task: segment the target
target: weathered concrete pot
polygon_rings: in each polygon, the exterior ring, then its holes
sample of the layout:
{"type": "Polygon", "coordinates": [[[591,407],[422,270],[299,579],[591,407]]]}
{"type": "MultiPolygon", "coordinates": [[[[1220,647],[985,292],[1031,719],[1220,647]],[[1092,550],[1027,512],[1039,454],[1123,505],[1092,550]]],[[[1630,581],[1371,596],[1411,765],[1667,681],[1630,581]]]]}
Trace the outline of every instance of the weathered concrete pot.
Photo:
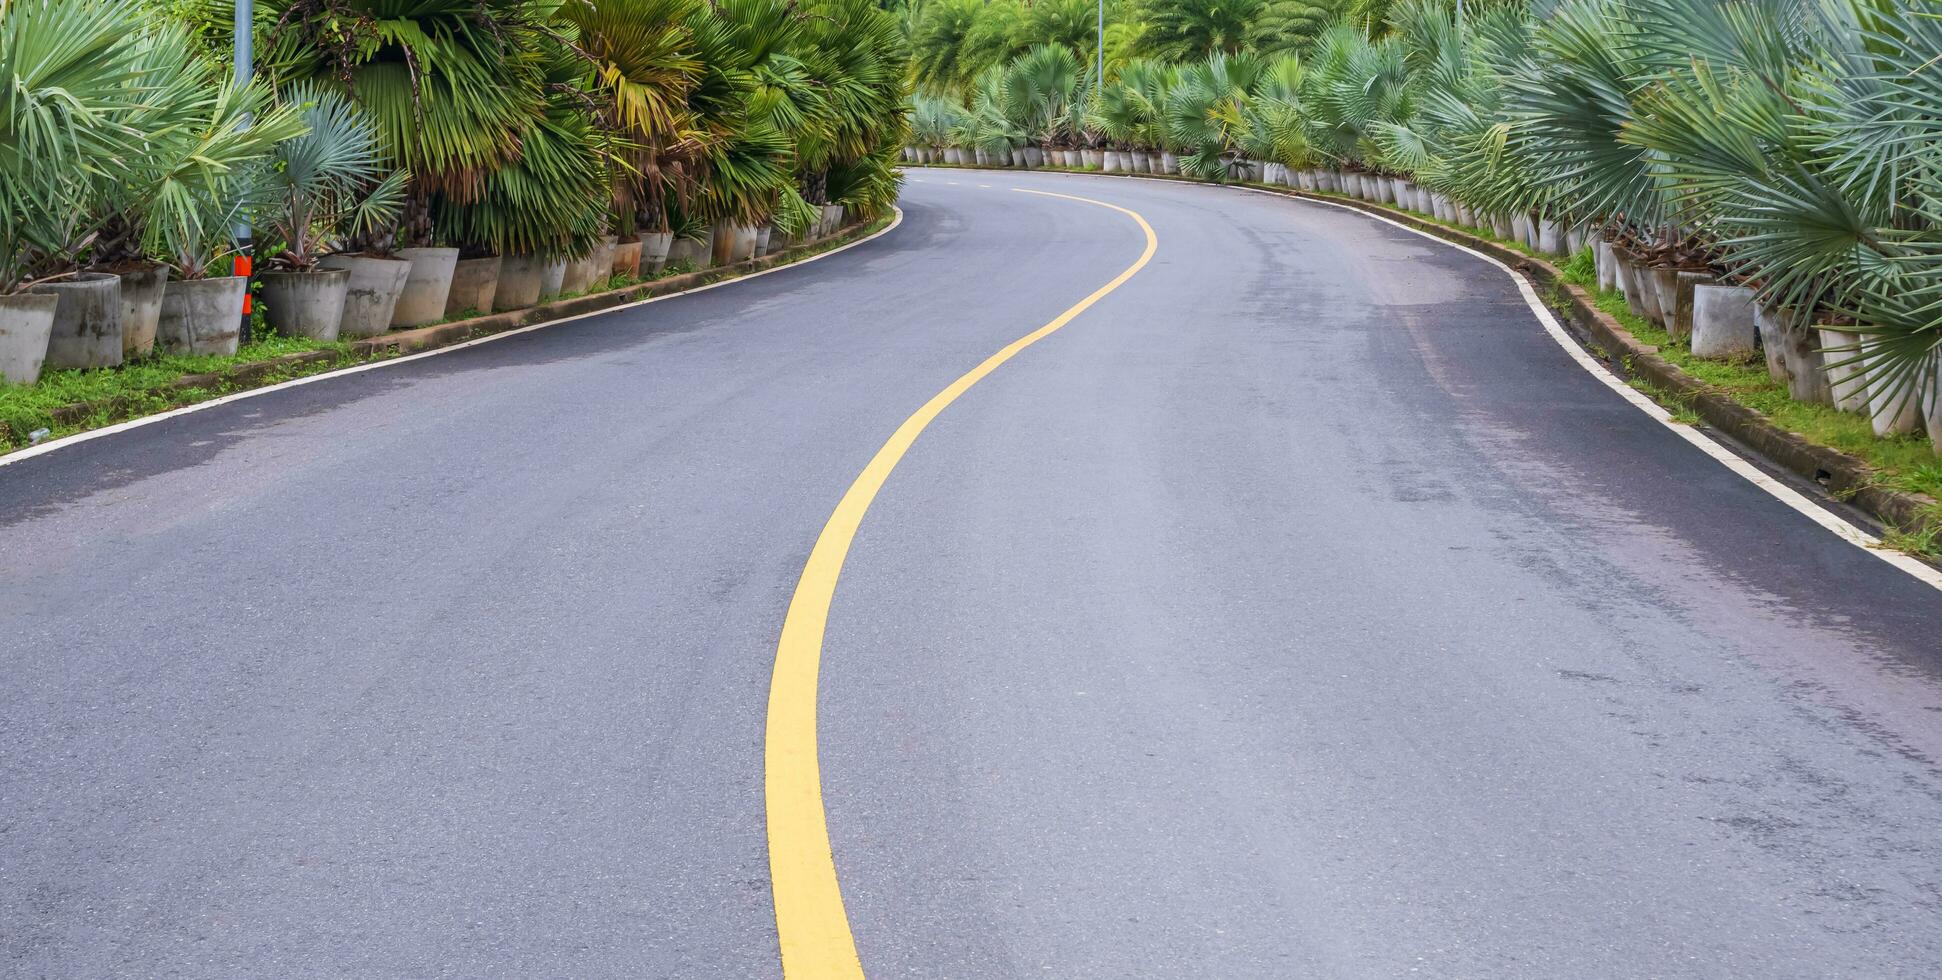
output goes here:
{"type": "Polygon", "coordinates": [[[1565,255],[1576,255],[1583,247],[1587,239],[1587,233],[1582,225],[1573,225],[1565,230],[1565,255]]]}
{"type": "Polygon", "coordinates": [[[167,280],[168,267],[157,264],[120,274],[121,283],[123,360],[148,355],[154,347],[156,326],[159,319],[162,296],[167,280]]]}
{"type": "Polygon", "coordinates": [[[645,273],[657,273],[667,264],[674,237],[670,231],[642,234],[641,267],[645,273]]]}
{"type": "Polygon", "coordinates": [[[1709,358],[1728,358],[1750,355],[1756,350],[1757,330],[1754,320],[1755,292],[1747,287],[1706,283],[1693,286],[1691,305],[1691,349],[1695,356],[1709,358]]]}
{"type": "Polygon", "coordinates": [[[1135,150],[1128,153],[1131,163],[1131,170],[1135,173],[1152,173],[1151,156],[1144,150],[1135,150]]]}
{"type": "Polygon", "coordinates": [[[123,357],[121,284],[119,276],[109,273],[80,273],[68,279],[34,286],[28,291],[58,296],[60,300],[50,333],[43,368],[49,370],[106,368],[121,365],[123,357]]]}
{"type": "Polygon", "coordinates": [[[259,276],[265,319],[272,329],[283,336],[302,337],[328,342],[338,340],[351,275],[348,269],[325,269],[308,272],[267,272],[259,276]]]}
{"type": "Polygon", "coordinates": [[[1837,410],[1866,414],[1867,408],[1867,390],[1863,380],[1859,347],[1862,337],[1845,326],[1817,325],[1824,370],[1828,380],[1832,403],[1837,410]]]}
{"type": "Polygon", "coordinates": [[[352,339],[376,336],[387,332],[411,268],[408,260],[359,255],[340,254],[323,257],[321,267],[348,269],[350,274],[339,337],[352,339]]]}
{"type": "Polygon", "coordinates": [[[753,256],[758,257],[768,254],[774,227],[770,224],[766,223],[756,227],[755,232],[756,239],[753,251],[753,256]]]}
{"type": "Polygon", "coordinates": [[[501,256],[488,256],[459,260],[455,263],[452,286],[448,293],[445,315],[449,317],[468,312],[482,313],[492,310],[495,299],[503,260],[501,256]]]}
{"type": "Polygon", "coordinates": [[[508,254],[501,257],[491,307],[495,311],[506,311],[526,308],[537,305],[550,261],[535,255],[508,254]]]}
{"type": "Polygon", "coordinates": [[[1633,315],[1644,319],[1648,319],[1643,299],[1642,281],[1644,277],[1643,272],[1634,255],[1628,251],[1615,247],[1614,253],[1620,291],[1626,299],[1628,308],[1633,315]]]}
{"type": "Polygon", "coordinates": [[[671,240],[666,259],[666,265],[686,264],[692,272],[711,267],[711,252],[709,243],[685,237],[678,237],[671,240]]]}
{"type": "Polygon", "coordinates": [[[988,166],[989,162],[989,157],[987,151],[982,148],[974,147],[971,151],[971,162],[977,166],[988,166]]]}
{"type": "Polygon", "coordinates": [[[1162,151],[1159,156],[1160,162],[1160,173],[1176,175],[1179,173],[1179,162],[1176,154],[1166,151],[1162,151]]]}
{"type": "Polygon", "coordinates": [[[1755,305],[1754,318],[1756,330],[1770,379],[1784,383],[1788,381],[1790,372],[1787,363],[1789,324],[1765,303],[1755,305]]]}
{"type": "Polygon", "coordinates": [[[844,210],[841,204],[827,204],[822,206],[827,229],[824,235],[832,235],[840,231],[844,223],[844,210]]]}
{"type": "Polygon", "coordinates": [[[1045,165],[1045,150],[1038,146],[1027,146],[1024,151],[1025,163],[1028,168],[1038,168],[1045,165]]]}
{"type": "MultiPolygon", "coordinates": [[[[248,277],[234,276],[196,280],[170,280],[165,287],[156,343],[160,350],[171,353],[225,356],[235,355],[239,346],[243,304],[248,286],[248,277]]],[[[354,282],[357,275],[353,269],[349,278],[354,282]]]]}
{"type": "Polygon", "coordinates": [[[1643,314],[1649,321],[1662,327],[1667,327],[1667,319],[1658,302],[1658,297],[1652,276],[1653,267],[1642,262],[1635,262],[1633,268],[1632,286],[1636,289],[1643,314]]]}
{"type": "Polygon", "coordinates": [[[1477,215],[1468,204],[1457,203],[1456,208],[1456,215],[1458,224],[1465,227],[1472,228],[1479,227],[1477,215]]]}
{"type": "Polygon", "coordinates": [[[1081,149],[1082,166],[1093,169],[1101,169],[1103,165],[1103,151],[1098,149],[1081,149]]]}
{"type": "Polygon", "coordinates": [[[1528,227],[1530,220],[1528,216],[1520,214],[1512,215],[1511,222],[1512,233],[1510,237],[1519,244],[1527,243],[1529,237],[1528,227]]]}
{"type": "Polygon", "coordinates": [[[1121,155],[1120,151],[1110,149],[1102,150],[1102,169],[1106,172],[1117,172],[1122,170],[1121,155]]]}
{"type": "Polygon", "coordinates": [[[1929,378],[1930,388],[1925,415],[1925,426],[1933,449],[1942,454],[1942,359],[1938,359],[1935,369],[1929,378]]]}
{"type": "Polygon", "coordinates": [[[1565,255],[1562,228],[1556,220],[1540,219],[1537,224],[1536,250],[1543,255],[1565,255]]]}
{"type": "Polygon", "coordinates": [[[1017,168],[1023,168],[1027,167],[1026,158],[1024,154],[1024,147],[1011,148],[1010,155],[1010,165],[1017,168]]]}
{"type": "Polygon", "coordinates": [[[1862,364],[1868,402],[1868,410],[1874,434],[1879,438],[1915,432],[1922,429],[1924,422],[1920,386],[1909,378],[1893,379],[1887,376],[1885,369],[1887,355],[1877,350],[1864,353],[1862,364]]]}
{"type": "Polygon", "coordinates": [[[1594,251],[1598,287],[1601,291],[1617,289],[1617,272],[1610,242],[1600,241],[1596,245],[1594,251]]]}
{"type": "Polygon", "coordinates": [[[568,259],[553,259],[544,264],[541,269],[541,281],[539,295],[539,302],[546,303],[559,297],[564,291],[565,276],[570,264],[568,259]]]}
{"type": "Polygon", "coordinates": [[[634,277],[639,275],[641,265],[642,243],[638,238],[632,241],[617,242],[610,266],[610,275],[634,277]]]}
{"type": "Polygon", "coordinates": [[[759,229],[753,225],[737,225],[733,227],[732,254],[734,261],[739,262],[749,261],[757,254],[759,239],[759,229]]]}
{"type": "Polygon", "coordinates": [[[954,165],[961,162],[960,150],[956,147],[946,147],[943,152],[943,162],[954,165]]]}
{"type": "Polygon", "coordinates": [[[14,384],[32,384],[38,381],[46,356],[60,297],[52,294],[23,293],[12,295],[0,295],[0,377],[14,384]]]}
{"type": "Polygon", "coordinates": [[[561,294],[579,295],[589,292],[597,281],[603,279],[606,265],[602,263],[600,249],[596,247],[583,256],[567,259],[560,286],[561,294]]]}
{"type": "Polygon", "coordinates": [[[459,253],[456,247],[415,247],[398,250],[398,257],[408,262],[410,266],[403,289],[394,308],[390,325],[394,327],[415,327],[433,323],[443,318],[459,253]]]}
{"type": "Polygon", "coordinates": [[[1791,310],[1761,308],[1755,312],[1779,328],[1783,345],[1786,376],[1790,397],[1806,403],[1832,404],[1829,379],[1826,372],[1818,334],[1806,318],[1791,310]]]}
{"type": "Polygon", "coordinates": [[[1709,284],[1716,281],[1712,273],[1702,270],[1674,270],[1670,286],[1672,293],[1668,307],[1667,284],[1664,270],[1655,270],[1654,286],[1660,299],[1661,313],[1668,313],[1668,330],[1678,337],[1689,337],[1693,329],[1695,288],[1700,285],[1709,284]]]}

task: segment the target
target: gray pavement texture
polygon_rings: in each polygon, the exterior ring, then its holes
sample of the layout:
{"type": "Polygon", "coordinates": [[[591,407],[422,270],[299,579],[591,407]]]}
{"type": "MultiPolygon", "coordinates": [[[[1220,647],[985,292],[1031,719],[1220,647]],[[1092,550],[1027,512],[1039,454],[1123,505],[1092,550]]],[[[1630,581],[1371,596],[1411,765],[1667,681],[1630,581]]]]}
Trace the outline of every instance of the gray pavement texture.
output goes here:
{"type": "Polygon", "coordinates": [[[1494,267],[1405,231],[1326,206],[1194,186],[1046,175],[916,171],[894,233],[806,267],[444,355],[269,393],[0,468],[0,975],[27,977],[764,977],[778,973],[763,824],[762,727],[775,637],[803,560],[842,490],[907,414],[992,351],[1049,320],[1132,262],[1142,241],[1125,215],[1012,187],[1087,195],[1139,210],[1161,239],[1149,268],[965,395],[926,432],[887,483],[857,538],[833,606],[821,690],[824,782],[835,854],[864,966],[875,977],[1933,977],[1942,960],[1942,595],[1828,533],[1708,459],[1573,365],[1494,267]]]}

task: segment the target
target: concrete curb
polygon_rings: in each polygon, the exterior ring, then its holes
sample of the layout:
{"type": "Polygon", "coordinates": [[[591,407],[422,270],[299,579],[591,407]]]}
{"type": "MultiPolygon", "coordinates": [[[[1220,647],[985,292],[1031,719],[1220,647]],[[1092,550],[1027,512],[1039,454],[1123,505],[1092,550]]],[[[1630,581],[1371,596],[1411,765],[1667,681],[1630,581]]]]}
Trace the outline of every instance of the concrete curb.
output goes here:
{"type": "Polygon", "coordinates": [[[1621,378],[1640,379],[1774,465],[1822,486],[1831,497],[1858,507],[1889,526],[1917,535],[1942,522],[1936,515],[1938,501],[1926,495],[1881,486],[1876,471],[1859,457],[1819,444],[1772,424],[1765,416],[1730,399],[1658,355],[1658,347],[1641,342],[1610,315],[1597,308],[1588,290],[1563,280],[1561,271],[1553,264],[1491,240],[1423,218],[1417,214],[1345,196],[1308,192],[1283,186],[1248,183],[1217,184],[1180,176],[1109,173],[1048,168],[1025,170],[943,166],[921,169],[976,170],[993,173],[1044,172],[1115,178],[1182,182],[1212,187],[1228,186],[1293,198],[1324,201],[1383,217],[1493,256],[1541,286],[1549,288],[1568,301],[1561,313],[1583,342],[1621,378]]]}
{"type": "MultiPolygon", "coordinates": [[[[49,411],[55,426],[79,425],[94,417],[116,422],[155,413],[135,408],[156,398],[175,403],[169,396],[195,390],[239,392],[271,382],[281,371],[306,365],[327,364],[348,367],[369,361],[455,345],[499,333],[582,316],[657,297],[684,292],[795,262],[853,241],[868,232],[873,222],[858,222],[821,239],[750,260],[524,308],[389,333],[351,342],[348,354],[332,350],[307,351],[234,366],[223,372],[186,375],[133,397],[73,403],[49,411]]],[[[15,445],[7,423],[0,420],[0,457],[29,447],[15,445]]]]}

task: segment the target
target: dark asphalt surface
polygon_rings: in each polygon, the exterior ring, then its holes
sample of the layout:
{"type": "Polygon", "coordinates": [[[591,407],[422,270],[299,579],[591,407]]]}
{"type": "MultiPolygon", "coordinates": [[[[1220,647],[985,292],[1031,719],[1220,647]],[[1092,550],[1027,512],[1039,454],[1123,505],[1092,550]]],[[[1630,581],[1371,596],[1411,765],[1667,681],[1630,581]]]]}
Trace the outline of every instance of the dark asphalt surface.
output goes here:
{"type": "Polygon", "coordinates": [[[961,398],[924,434],[887,483],[857,538],[832,610],[821,691],[823,768],[832,842],[863,964],[876,977],[1928,977],[1942,967],[1942,595],[1837,539],[1693,449],[1577,368],[1535,323],[1509,279],[1479,260],[1340,209],[1209,188],[1097,178],[917,171],[890,236],[799,269],[441,356],[263,395],[0,468],[0,975],[30,977],[761,977],[778,973],[763,828],[762,727],[776,632],[803,561],[837,498],[898,422],[958,375],[1106,282],[1140,253],[1138,229],[1116,211],[1008,190],[1028,186],[1109,200],[1145,214],[1161,243],[1149,268],[961,398]]]}

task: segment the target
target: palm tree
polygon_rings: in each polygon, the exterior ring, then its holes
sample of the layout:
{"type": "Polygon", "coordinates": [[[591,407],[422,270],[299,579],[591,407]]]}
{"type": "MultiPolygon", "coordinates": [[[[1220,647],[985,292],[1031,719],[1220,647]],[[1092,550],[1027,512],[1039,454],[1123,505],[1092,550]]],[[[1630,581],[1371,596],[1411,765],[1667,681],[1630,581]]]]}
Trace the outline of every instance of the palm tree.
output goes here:
{"type": "Polygon", "coordinates": [[[1263,0],[1142,0],[1138,15],[1145,25],[1141,46],[1142,52],[1177,62],[1203,58],[1215,54],[1238,54],[1247,48],[1250,30],[1263,7],[1263,0]]]}

